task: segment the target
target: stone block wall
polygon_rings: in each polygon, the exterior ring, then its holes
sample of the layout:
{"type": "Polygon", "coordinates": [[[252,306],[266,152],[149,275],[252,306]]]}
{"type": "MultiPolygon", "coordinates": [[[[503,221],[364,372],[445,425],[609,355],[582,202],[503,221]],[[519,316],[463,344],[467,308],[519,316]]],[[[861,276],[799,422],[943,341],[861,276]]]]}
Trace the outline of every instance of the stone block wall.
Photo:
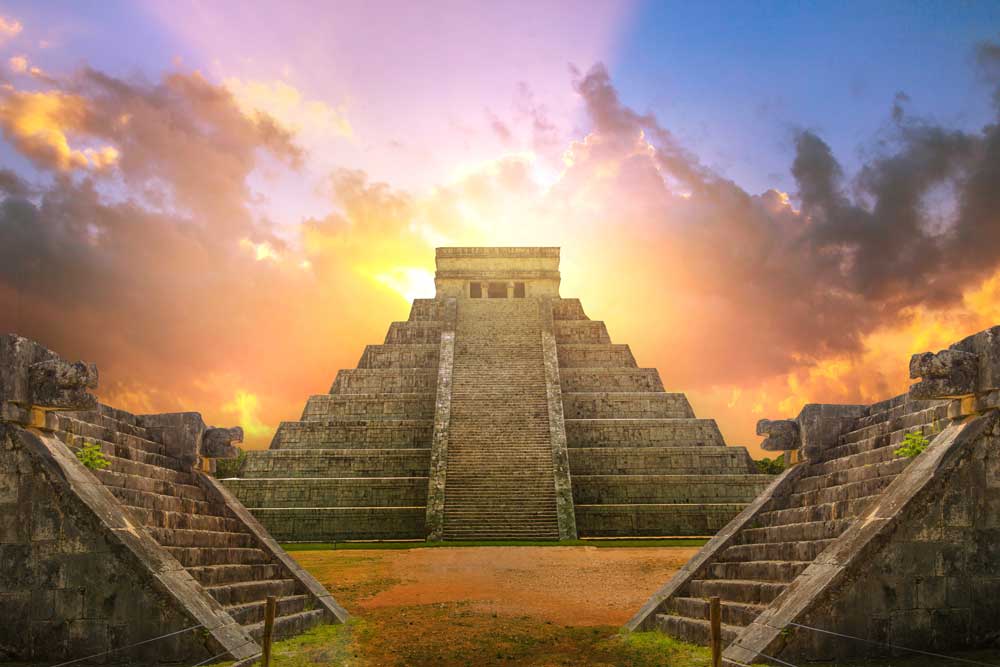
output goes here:
{"type": "Polygon", "coordinates": [[[421,394],[365,394],[339,395],[323,394],[311,396],[308,400],[301,416],[301,421],[327,421],[335,419],[380,419],[384,418],[405,419],[432,419],[434,412],[434,395],[429,393],[421,394]]]}
{"type": "Polygon", "coordinates": [[[440,321],[407,321],[403,322],[393,322],[390,326],[384,341],[385,344],[431,344],[436,345],[440,340],[442,326],[440,321]]]}
{"type": "Polygon", "coordinates": [[[433,422],[429,420],[342,420],[333,422],[321,421],[299,422],[281,422],[271,445],[271,449],[371,448],[377,449],[396,448],[429,448],[433,433],[433,422]]]}
{"type": "Polygon", "coordinates": [[[556,320],[554,324],[554,333],[557,344],[581,343],[598,344],[607,344],[611,342],[605,323],[601,321],[589,320],[556,320]]]}
{"type": "Polygon", "coordinates": [[[342,478],[232,479],[226,480],[226,486],[247,506],[257,510],[263,508],[321,508],[423,506],[426,502],[427,490],[427,474],[419,477],[358,477],[342,478]]]}
{"type": "Polygon", "coordinates": [[[672,421],[665,420],[619,419],[600,419],[598,420],[566,420],[567,439],[570,447],[618,447],[626,444],[632,447],[713,446],[717,447],[726,445],[714,419],[695,419],[672,421]]]}
{"type": "Polygon", "coordinates": [[[567,393],[563,400],[566,419],[665,419],[694,418],[694,413],[685,395],[680,393],[652,392],[587,392],[583,393],[567,393]]]}
{"type": "Polygon", "coordinates": [[[742,501],[730,504],[694,505],[666,505],[624,504],[602,505],[576,505],[577,527],[581,534],[593,536],[616,537],[643,536],[647,537],[684,535],[701,536],[712,535],[722,528],[745,507],[746,503],[742,501]]]}
{"type": "Polygon", "coordinates": [[[429,449],[398,449],[368,450],[337,449],[269,450],[246,458],[241,475],[246,478],[263,478],[274,477],[289,478],[324,477],[331,478],[379,476],[410,477],[426,476],[429,464],[429,449]]]}
{"type": "Polygon", "coordinates": [[[558,346],[558,354],[560,367],[571,368],[577,367],[590,368],[601,368],[605,367],[616,368],[635,368],[637,365],[628,345],[624,344],[566,344],[558,346]]]}
{"type": "Polygon", "coordinates": [[[748,458],[745,448],[729,447],[637,447],[573,448],[569,450],[572,475],[636,475],[640,474],[663,475],[698,475],[710,470],[719,473],[743,475],[756,472],[756,466],[748,458]]]}
{"type": "MultiPolygon", "coordinates": [[[[12,437],[13,427],[0,423],[0,604],[4,619],[0,626],[0,660],[44,662],[75,658],[124,646],[197,624],[178,607],[171,597],[154,585],[147,571],[98,519],[12,437]]],[[[203,635],[192,631],[142,647],[120,657],[152,662],[168,656],[176,660],[199,660],[207,655],[203,635]]]]}
{"type": "Polygon", "coordinates": [[[329,393],[355,394],[428,393],[435,393],[437,376],[436,369],[345,369],[339,371],[329,393]]]}
{"type": "Polygon", "coordinates": [[[624,391],[629,392],[652,392],[665,391],[657,369],[649,368],[560,368],[561,386],[563,393],[624,391]]]}
{"type": "Polygon", "coordinates": [[[371,345],[367,346],[358,364],[358,368],[370,368],[374,369],[383,368],[433,368],[437,366],[438,360],[438,345],[412,344],[410,345],[371,345]]]}
{"type": "Polygon", "coordinates": [[[333,542],[346,539],[357,540],[423,540],[426,534],[425,523],[426,508],[422,506],[409,507],[362,507],[318,508],[309,512],[288,508],[257,508],[253,513],[275,539],[284,542],[307,541],[333,542]]]}

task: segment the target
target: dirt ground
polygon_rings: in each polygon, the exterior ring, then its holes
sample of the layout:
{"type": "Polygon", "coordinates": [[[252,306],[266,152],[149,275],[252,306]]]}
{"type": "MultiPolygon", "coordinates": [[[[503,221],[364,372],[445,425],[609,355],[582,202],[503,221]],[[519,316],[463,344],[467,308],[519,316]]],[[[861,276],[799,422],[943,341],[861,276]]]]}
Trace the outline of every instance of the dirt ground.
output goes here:
{"type": "Polygon", "coordinates": [[[614,645],[619,628],[641,604],[696,552],[697,548],[598,548],[586,547],[471,547],[448,549],[302,551],[291,554],[320,580],[361,623],[349,649],[344,650],[349,665],[603,665],[698,664],[686,659],[682,662],[650,661],[614,645]]]}

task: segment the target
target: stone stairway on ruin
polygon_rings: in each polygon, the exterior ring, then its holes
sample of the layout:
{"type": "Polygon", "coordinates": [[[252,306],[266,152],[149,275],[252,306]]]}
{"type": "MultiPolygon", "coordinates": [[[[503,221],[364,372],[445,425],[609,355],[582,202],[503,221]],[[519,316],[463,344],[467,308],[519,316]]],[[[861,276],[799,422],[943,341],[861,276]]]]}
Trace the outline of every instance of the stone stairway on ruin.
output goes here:
{"type": "Polygon", "coordinates": [[[495,300],[467,300],[458,302],[444,512],[444,539],[559,539],[556,505],[555,484],[538,301],[533,299],[495,300]]]}
{"type": "Polygon", "coordinates": [[[714,419],[698,419],[684,394],[665,391],[656,368],[639,368],[628,345],[613,343],[603,321],[588,319],[578,299],[561,299],[552,301],[553,319],[577,528],[579,536],[678,535],[711,535],[724,526],[770,483],[771,477],[759,474],[745,447],[727,446],[714,419]]]}
{"type": "Polygon", "coordinates": [[[816,462],[799,464],[807,467],[784,494],[773,496],[725,548],[708,561],[691,580],[665,601],[655,619],[655,628],[683,641],[705,644],[709,642],[708,597],[721,597],[723,643],[728,645],[828,547],[855,522],[912,460],[895,454],[906,433],[923,431],[929,438],[946,420],[946,403],[910,400],[906,394],[875,404],[816,462]]]}
{"type": "Polygon", "coordinates": [[[253,533],[221,502],[213,501],[190,470],[190,464],[168,454],[165,445],[140,422],[142,418],[101,404],[95,411],[57,413],[58,427],[57,436],[74,451],[86,444],[97,444],[111,465],[105,469],[92,471],[120,502],[126,512],[181,564],[227,612],[257,641],[262,636],[265,601],[268,596],[277,596],[276,636],[283,637],[299,633],[318,623],[327,622],[326,612],[298,580],[290,576],[281,563],[261,547],[253,533]]]}

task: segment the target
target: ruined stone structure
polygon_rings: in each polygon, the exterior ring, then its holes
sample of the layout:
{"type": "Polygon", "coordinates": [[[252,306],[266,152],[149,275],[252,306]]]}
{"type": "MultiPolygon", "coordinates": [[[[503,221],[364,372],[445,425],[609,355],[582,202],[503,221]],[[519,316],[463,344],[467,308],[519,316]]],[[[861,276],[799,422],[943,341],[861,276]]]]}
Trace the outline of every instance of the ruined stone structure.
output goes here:
{"type": "Polygon", "coordinates": [[[871,405],[806,405],[795,420],[763,421],[759,426],[766,449],[796,452],[803,462],[788,469],[722,530],[671,581],[656,593],[628,624],[630,629],[657,629],[687,641],[708,643],[708,597],[721,597],[725,664],[731,667],[752,663],[832,661],[894,653],[886,644],[940,653],[997,644],[1000,613],[1000,330],[998,326],[969,337],[936,354],[914,355],[910,365],[911,378],[923,378],[906,394],[871,405]],[[909,459],[896,453],[908,433],[921,433],[931,442],[920,455],[909,459]]]}
{"type": "Polygon", "coordinates": [[[759,474],[744,447],[727,447],[714,420],[696,418],[684,394],[665,392],[656,368],[639,368],[627,344],[612,344],[604,323],[587,318],[578,299],[559,298],[559,248],[438,248],[435,298],[414,301],[408,321],[392,323],[383,344],[367,346],[356,369],[340,371],[328,394],[310,396],[299,421],[281,423],[268,451],[248,453],[241,477],[223,482],[278,539],[318,541],[357,539],[570,539],[578,536],[709,535],[723,526],[772,480],[759,474]]]}
{"type": "Polygon", "coordinates": [[[139,665],[175,661],[193,664],[213,658],[247,660],[259,653],[265,597],[278,597],[276,634],[285,637],[318,623],[346,620],[347,614],[315,579],[297,565],[223,486],[200,470],[215,458],[234,455],[233,441],[241,439],[242,430],[207,428],[198,413],[135,415],[99,404],[87,390],[96,386],[97,368],[83,363],[70,364],[38,344],[16,335],[0,336],[0,603],[4,611],[0,632],[0,659],[35,663],[74,659],[113,650],[113,659],[139,665]],[[91,470],[73,452],[99,449],[109,466],[91,470]]]}

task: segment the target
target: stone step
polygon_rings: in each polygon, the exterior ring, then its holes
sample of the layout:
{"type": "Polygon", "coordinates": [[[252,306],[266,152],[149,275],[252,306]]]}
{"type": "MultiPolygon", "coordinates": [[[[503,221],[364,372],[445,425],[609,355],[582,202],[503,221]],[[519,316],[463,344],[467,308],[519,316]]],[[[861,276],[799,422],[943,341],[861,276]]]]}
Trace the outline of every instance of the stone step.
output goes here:
{"type": "Polygon", "coordinates": [[[105,454],[111,464],[109,469],[118,473],[160,480],[168,483],[195,486],[197,485],[193,474],[189,472],[146,463],[116,456],[112,454],[105,454]]]}
{"type": "Polygon", "coordinates": [[[717,556],[717,562],[771,561],[777,560],[788,561],[813,561],[826,548],[836,540],[833,539],[774,543],[740,544],[729,546],[717,556]]]}
{"type": "Polygon", "coordinates": [[[278,563],[269,563],[265,564],[227,564],[189,567],[186,571],[204,586],[213,586],[261,580],[280,579],[284,569],[278,563]]]}
{"type": "Polygon", "coordinates": [[[300,593],[298,580],[290,578],[285,579],[250,581],[206,587],[206,591],[218,602],[224,606],[229,606],[264,600],[267,596],[284,597],[300,593]]]}
{"type": "Polygon", "coordinates": [[[802,493],[880,477],[894,477],[904,470],[912,461],[912,459],[901,457],[885,461],[846,469],[824,474],[812,474],[812,469],[807,470],[807,476],[801,477],[795,482],[794,493],[802,493]]]}
{"type": "MultiPolygon", "coordinates": [[[[702,645],[708,645],[710,640],[710,625],[708,620],[695,619],[684,616],[665,614],[655,614],[655,626],[659,631],[683,642],[702,645]]],[[[736,639],[742,628],[722,623],[721,630],[721,637],[723,646],[730,644],[736,639]]]]}
{"type": "Polygon", "coordinates": [[[267,564],[271,561],[270,556],[258,548],[226,548],[204,547],[178,547],[168,546],[164,548],[186,568],[190,567],[214,565],[267,564]]]}
{"type": "Polygon", "coordinates": [[[694,413],[685,395],[680,393],[652,392],[594,392],[562,393],[564,414],[566,419],[655,418],[670,419],[683,418],[694,418],[694,413]]]}
{"type": "Polygon", "coordinates": [[[563,393],[576,392],[610,392],[623,391],[627,392],[646,391],[664,391],[664,387],[660,378],[659,374],[655,368],[600,368],[581,367],[577,368],[560,368],[560,377],[561,389],[563,393]]]}
{"type": "Polygon", "coordinates": [[[141,491],[158,494],[167,495],[186,500],[205,501],[205,492],[197,485],[174,483],[158,479],[119,472],[109,469],[92,470],[95,476],[103,482],[106,486],[141,491]]]}
{"type": "Polygon", "coordinates": [[[947,403],[923,410],[904,414],[889,420],[879,422],[851,430],[840,437],[841,444],[849,444],[866,440],[873,437],[884,435],[897,431],[903,430],[907,431],[918,430],[922,427],[928,427],[936,422],[947,420],[947,403]]]}
{"type": "MultiPolygon", "coordinates": [[[[742,627],[746,626],[753,622],[767,606],[720,600],[721,616],[722,623],[728,625],[742,627]]],[[[676,615],[698,620],[709,620],[710,604],[706,599],[690,597],[671,597],[667,603],[667,609],[676,615]]]]}
{"type": "MultiPolygon", "coordinates": [[[[321,609],[313,609],[285,616],[276,617],[273,629],[273,638],[280,639],[300,634],[316,625],[323,623],[326,619],[326,612],[321,609]]],[[[245,629],[258,643],[263,635],[264,623],[260,622],[245,626],[245,629]]]]}
{"type": "Polygon", "coordinates": [[[793,580],[809,565],[811,561],[776,560],[774,561],[715,562],[708,564],[706,577],[712,579],[753,580],[760,581],[789,583],[793,580]]]}
{"type": "Polygon", "coordinates": [[[696,579],[689,582],[687,586],[687,596],[701,598],[707,598],[718,596],[728,601],[761,605],[767,605],[783,592],[788,584],[771,581],[725,579],[721,580],[707,579],[696,579]]]}
{"type": "Polygon", "coordinates": [[[251,534],[244,532],[233,532],[147,527],[151,535],[163,546],[190,547],[239,548],[249,548],[258,546],[256,540],[251,534]]]}
{"type": "MultiPolygon", "coordinates": [[[[257,600],[241,604],[228,606],[226,610],[236,621],[242,625],[252,624],[263,621],[266,607],[266,600],[257,600]]],[[[310,595],[294,595],[277,598],[276,603],[276,617],[287,616],[307,610],[314,602],[310,595]]]]}
{"type": "Polygon", "coordinates": [[[899,458],[895,453],[896,447],[879,447],[876,448],[832,459],[825,460],[818,463],[809,464],[808,476],[813,476],[830,474],[864,466],[887,462],[899,458]]]}
{"type": "Polygon", "coordinates": [[[445,540],[457,541],[510,540],[550,540],[557,541],[559,537],[558,528],[540,529],[525,528],[519,529],[484,527],[480,529],[473,527],[450,528],[446,526],[443,532],[445,540]]]}
{"type": "Polygon", "coordinates": [[[110,491],[124,504],[153,510],[184,513],[225,516],[224,506],[202,501],[134,489],[119,487],[109,487],[110,491]]]}
{"type": "Polygon", "coordinates": [[[172,529],[220,531],[225,532],[239,532],[245,528],[241,522],[227,516],[211,515],[182,512],[158,510],[135,506],[126,505],[133,516],[145,526],[172,529]]]}
{"type": "Polygon", "coordinates": [[[753,522],[753,527],[765,527],[807,522],[856,518],[869,506],[874,496],[865,497],[806,506],[764,511],[755,516],[753,522]]]}
{"type": "Polygon", "coordinates": [[[844,500],[850,500],[879,494],[895,479],[896,475],[885,475],[846,483],[800,493],[793,493],[786,497],[784,507],[776,507],[775,509],[823,504],[844,500]]]}
{"type": "Polygon", "coordinates": [[[111,457],[167,470],[172,470],[178,472],[186,472],[186,466],[176,458],[159,455],[112,442],[76,435],[59,430],[55,435],[68,446],[75,450],[86,444],[97,444],[104,455],[110,459],[111,457]]]}
{"type": "Polygon", "coordinates": [[[56,413],[58,430],[87,439],[103,441],[164,456],[165,452],[164,444],[142,437],[138,437],[134,433],[119,431],[113,426],[116,422],[106,417],[94,417],[101,423],[96,423],[70,416],[84,413],[56,413]],[[104,422],[112,424],[107,426],[104,422]]]}
{"type": "Polygon", "coordinates": [[[853,523],[853,519],[843,519],[841,520],[805,522],[758,528],[743,528],[737,537],[740,544],[764,543],[823,540],[836,538],[853,523]]]}

